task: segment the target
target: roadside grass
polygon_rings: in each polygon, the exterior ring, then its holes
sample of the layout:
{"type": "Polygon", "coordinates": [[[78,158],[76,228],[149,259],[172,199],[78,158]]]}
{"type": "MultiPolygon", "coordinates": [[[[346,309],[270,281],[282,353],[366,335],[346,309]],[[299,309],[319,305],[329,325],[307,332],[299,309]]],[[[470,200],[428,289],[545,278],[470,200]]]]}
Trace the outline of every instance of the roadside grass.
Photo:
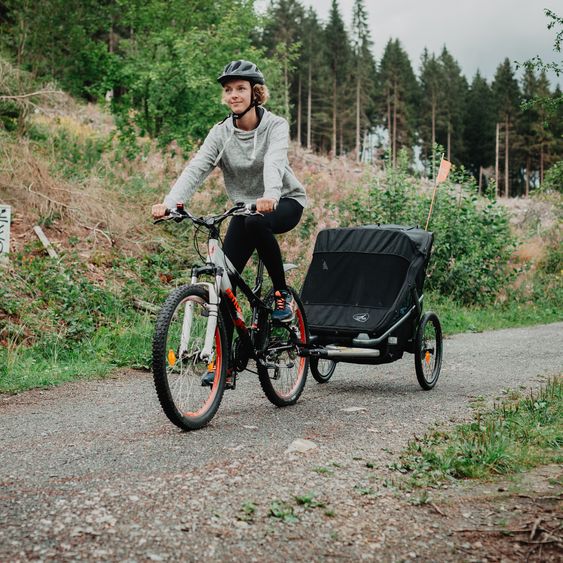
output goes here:
{"type": "Polygon", "coordinates": [[[434,310],[439,316],[444,334],[449,335],[467,332],[481,332],[491,330],[546,324],[563,321],[563,310],[560,305],[563,299],[563,292],[560,291],[557,295],[546,295],[533,301],[528,300],[524,301],[514,298],[502,304],[498,304],[481,307],[472,307],[461,305],[450,298],[436,294],[430,293],[425,298],[425,310],[434,310]]]}
{"type": "MultiPolygon", "coordinates": [[[[18,270],[26,293],[35,300],[33,309],[28,306],[21,291],[8,284],[1,292],[10,304],[5,308],[8,313],[18,315],[24,321],[19,328],[9,319],[0,332],[3,345],[0,349],[0,393],[15,393],[38,387],[46,387],[81,378],[105,377],[118,367],[146,368],[150,366],[151,342],[155,315],[138,311],[131,305],[135,297],[161,304],[166,292],[172,289],[160,281],[160,274],[174,271],[177,267],[151,256],[115,267],[114,263],[113,277],[126,279],[119,288],[99,289],[87,282],[73,261],[65,268],[61,269],[39,263],[50,259],[34,256],[33,267],[28,264],[18,270]],[[31,330],[35,336],[32,345],[26,345],[25,332],[31,330]]],[[[435,310],[439,315],[445,335],[549,323],[563,320],[561,309],[547,293],[543,301],[523,302],[516,300],[499,305],[473,308],[459,305],[449,298],[434,294],[427,294],[425,310],[435,310]]]]}
{"type": "Polygon", "coordinates": [[[153,324],[153,318],[148,314],[133,314],[130,319],[117,321],[115,328],[103,327],[97,330],[92,337],[81,341],[63,345],[56,341],[51,341],[46,345],[40,342],[30,347],[21,346],[0,349],[0,393],[15,393],[34,388],[51,386],[78,379],[99,378],[110,375],[118,367],[137,368],[148,368],[150,364],[153,324]]]}
{"type": "Polygon", "coordinates": [[[401,458],[392,468],[407,475],[402,484],[407,487],[439,486],[445,482],[463,479],[485,479],[521,471],[540,465],[562,462],[563,430],[563,376],[551,378],[541,389],[523,398],[516,394],[510,395],[487,411],[477,410],[473,422],[459,425],[446,432],[437,431],[411,441],[401,458]]]}

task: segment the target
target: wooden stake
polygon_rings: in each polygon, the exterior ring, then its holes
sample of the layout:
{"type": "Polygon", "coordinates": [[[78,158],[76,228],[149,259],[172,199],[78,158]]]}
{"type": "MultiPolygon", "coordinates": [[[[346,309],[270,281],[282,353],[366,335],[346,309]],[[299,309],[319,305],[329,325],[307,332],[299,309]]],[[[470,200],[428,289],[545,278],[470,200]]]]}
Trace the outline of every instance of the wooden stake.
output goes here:
{"type": "MultiPolygon", "coordinates": [[[[438,184],[437,179],[437,175],[436,178],[434,182],[434,186],[429,213],[427,219],[425,227],[425,230],[428,230],[428,227],[432,212],[438,184]]],[[[442,154],[440,159],[440,163],[443,159],[445,154],[442,154]]]]}
{"type": "Polygon", "coordinates": [[[58,255],[56,251],[45,234],[40,226],[36,225],[33,229],[41,242],[47,251],[50,257],[57,259],[58,255]]]}

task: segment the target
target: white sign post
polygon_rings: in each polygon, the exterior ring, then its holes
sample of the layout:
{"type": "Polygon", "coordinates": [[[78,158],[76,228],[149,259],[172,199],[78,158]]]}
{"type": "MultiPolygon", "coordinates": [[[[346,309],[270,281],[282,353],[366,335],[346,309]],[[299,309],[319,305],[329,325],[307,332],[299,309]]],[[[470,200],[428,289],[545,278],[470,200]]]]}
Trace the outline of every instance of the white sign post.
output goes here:
{"type": "Polygon", "coordinates": [[[8,259],[8,255],[10,247],[10,235],[11,213],[11,206],[4,206],[0,205],[0,262],[6,262],[8,259]]]}

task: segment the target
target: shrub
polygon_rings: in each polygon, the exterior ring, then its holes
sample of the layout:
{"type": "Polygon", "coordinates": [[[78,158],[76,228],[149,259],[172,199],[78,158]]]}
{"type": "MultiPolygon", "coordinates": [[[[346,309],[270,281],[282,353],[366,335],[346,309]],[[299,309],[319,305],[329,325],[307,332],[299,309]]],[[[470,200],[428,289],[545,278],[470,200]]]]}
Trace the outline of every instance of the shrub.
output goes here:
{"type": "MultiPolygon", "coordinates": [[[[428,270],[427,288],[452,297],[462,304],[484,304],[491,303],[510,278],[508,263],[515,242],[510,232],[507,214],[503,208],[493,201],[477,195],[474,181],[466,176],[462,170],[453,178],[460,183],[448,182],[439,186],[429,227],[435,234],[433,253],[428,270]]],[[[385,177],[373,179],[367,191],[359,189],[356,196],[340,203],[340,212],[343,226],[354,224],[392,223],[425,226],[432,193],[419,193],[415,184],[416,180],[408,174],[408,160],[402,155],[396,168],[387,170],[385,177]]]]}

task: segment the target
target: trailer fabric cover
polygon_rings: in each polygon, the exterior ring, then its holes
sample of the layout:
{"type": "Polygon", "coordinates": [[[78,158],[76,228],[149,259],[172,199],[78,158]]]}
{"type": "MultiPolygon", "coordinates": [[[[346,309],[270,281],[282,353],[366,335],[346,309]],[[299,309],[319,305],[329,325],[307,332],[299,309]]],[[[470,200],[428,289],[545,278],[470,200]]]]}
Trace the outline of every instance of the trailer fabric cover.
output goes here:
{"type": "Polygon", "coordinates": [[[430,256],[433,234],[418,228],[395,225],[370,225],[362,227],[327,229],[319,232],[315,245],[312,261],[308,270],[301,295],[305,308],[311,333],[357,334],[366,332],[371,336],[377,336],[385,331],[412,306],[411,289],[416,284],[418,294],[422,293],[426,265],[430,256]]]}

